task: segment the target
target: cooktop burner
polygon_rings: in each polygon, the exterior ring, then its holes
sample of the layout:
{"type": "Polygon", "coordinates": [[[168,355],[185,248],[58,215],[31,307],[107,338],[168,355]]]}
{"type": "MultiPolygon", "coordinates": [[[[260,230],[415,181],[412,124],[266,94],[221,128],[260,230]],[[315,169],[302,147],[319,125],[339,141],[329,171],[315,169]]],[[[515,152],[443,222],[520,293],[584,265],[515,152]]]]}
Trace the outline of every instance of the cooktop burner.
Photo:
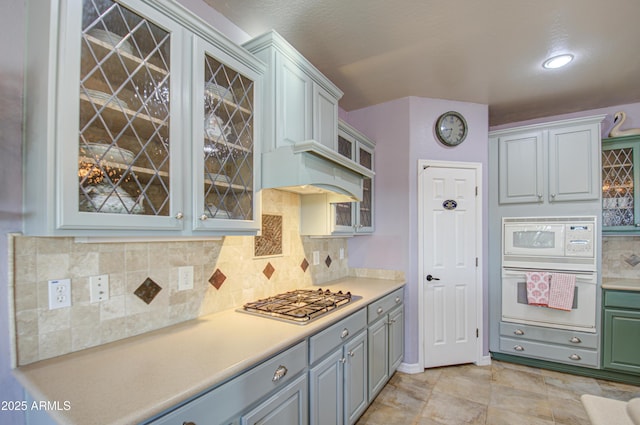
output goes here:
{"type": "Polygon", "coordinates": [[[320,316],[336,309],[344,305],[357,298],[349,292],[345,293],[341,291],[335,292],[328,290],[299,289],[244,304],[242,311],[259,315],[291,321],[301,324],[304,324],[320,316]]]}

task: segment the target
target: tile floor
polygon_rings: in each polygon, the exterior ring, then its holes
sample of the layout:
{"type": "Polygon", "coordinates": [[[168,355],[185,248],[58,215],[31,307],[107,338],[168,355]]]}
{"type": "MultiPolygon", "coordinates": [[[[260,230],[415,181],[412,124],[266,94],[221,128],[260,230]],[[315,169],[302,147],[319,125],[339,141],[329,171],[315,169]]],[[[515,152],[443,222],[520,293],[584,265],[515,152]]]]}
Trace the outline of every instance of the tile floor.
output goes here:
{"type": "Polygon", "coordinates": [[[419,374],[396,373],[355,425],[452,425],[473,424],[502,425],[586,425],[590,423],[579,397],[585,393],[623,400],[640,397],[640,387],[551,371],[492,360],[491,366],[464,365],[431,369],[419,374]]]}

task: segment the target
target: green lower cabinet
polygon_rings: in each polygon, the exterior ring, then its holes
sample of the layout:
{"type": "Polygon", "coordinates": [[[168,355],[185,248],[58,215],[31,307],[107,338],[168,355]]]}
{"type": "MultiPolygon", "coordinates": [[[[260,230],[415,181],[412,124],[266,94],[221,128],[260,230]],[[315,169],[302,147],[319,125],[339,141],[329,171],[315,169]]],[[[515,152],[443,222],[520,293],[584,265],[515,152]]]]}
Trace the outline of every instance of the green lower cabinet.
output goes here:
{"type": "Polygon", "coordinates": [[[603,368],[631,373],[640,374],[640,305],[638,305],[639,311],[605,308],[604,315],[604,333],[603,368]]]}

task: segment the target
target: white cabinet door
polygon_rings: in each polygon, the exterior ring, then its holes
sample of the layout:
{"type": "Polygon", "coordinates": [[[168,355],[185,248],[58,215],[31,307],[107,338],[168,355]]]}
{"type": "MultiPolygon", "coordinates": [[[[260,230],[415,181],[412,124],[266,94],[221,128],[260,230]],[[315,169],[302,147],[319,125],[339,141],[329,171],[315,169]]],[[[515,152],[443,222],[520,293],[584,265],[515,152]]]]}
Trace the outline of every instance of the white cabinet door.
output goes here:
{"type": "Polygon", "coordinates": [[[275,121],[276,139],[275,148],[289,145],[310,139],[313,135],[312,128],[313,122],[312,118],[313,98],[313,82],[310,77],[293,62],[277,52],[276,57],[275,74],[276,72],[275,103],[276,112],[275,121]]]}
{"type": "Polygon", "coordinates": [[[305,373],[287,386],[246,414],[242,416],[240,421],[241,425],[304,425],[308,424],[308,405],[307,378],[305,373]]]}
{"type": "Polygon", "coordinates": [[[541,202],[543,198],[544,171],[543,152],[543,131],[534,131],[519,134],[502,136],[498,140],[499,162],[499,199],[502,204],[508,203],[541,202]]]}
{"type": "Polygon", "coordinates": [[[600,126],[596,123],[549,130],[548,136],[549,140],[549,202],[598,199],[601,191],[600,178],[600,126]]]}
{"type": "Polygon", "coordinates": [[[328,147],[333,150],[337,150],[338,122],[338,99],[318,84],[314,82],[313,87],[314,114],[313,117],[313,139],[328,147]]]}
{"type": "Polygon", "coordinates": [[[344,349],[345,367],[344,375],[345,379],[344,386],[344,412],[345,416],[344,423],[350,425],[354,423],[366,409],[368,405],[368,395],[367,376],[368,372],[367,363],[367,331],[364,330],[345,345],[344,349]]]}
{"type": "Polygon", "coordinates": [[[390,376],[394,373],[400,365],[403,359],[404,351],[404,306],[400,306],[389,313],[389,360],[390,376]]]}
{"type": "Polygon", "coordinates": [[[310,383],[310,425],[342,425],[344,416],[343,412],[344,402],[344,366],[343,347],[340,347],[322,362],[310,369],[309,375],[310,383]]]}

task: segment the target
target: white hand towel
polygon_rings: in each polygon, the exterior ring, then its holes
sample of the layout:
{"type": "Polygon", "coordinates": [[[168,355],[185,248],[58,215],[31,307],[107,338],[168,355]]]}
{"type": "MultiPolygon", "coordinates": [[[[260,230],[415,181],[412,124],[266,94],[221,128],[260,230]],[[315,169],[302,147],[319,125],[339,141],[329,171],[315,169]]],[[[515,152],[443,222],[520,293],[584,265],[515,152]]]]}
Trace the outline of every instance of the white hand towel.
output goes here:
{"type": "Polygon", "coordinates": [[[576,276],[571,274],[557,273],[551,273],[549,296],[549,303],[547,307],[562,310],[571,311],[573,302],[575,287],[576,276]]]}

